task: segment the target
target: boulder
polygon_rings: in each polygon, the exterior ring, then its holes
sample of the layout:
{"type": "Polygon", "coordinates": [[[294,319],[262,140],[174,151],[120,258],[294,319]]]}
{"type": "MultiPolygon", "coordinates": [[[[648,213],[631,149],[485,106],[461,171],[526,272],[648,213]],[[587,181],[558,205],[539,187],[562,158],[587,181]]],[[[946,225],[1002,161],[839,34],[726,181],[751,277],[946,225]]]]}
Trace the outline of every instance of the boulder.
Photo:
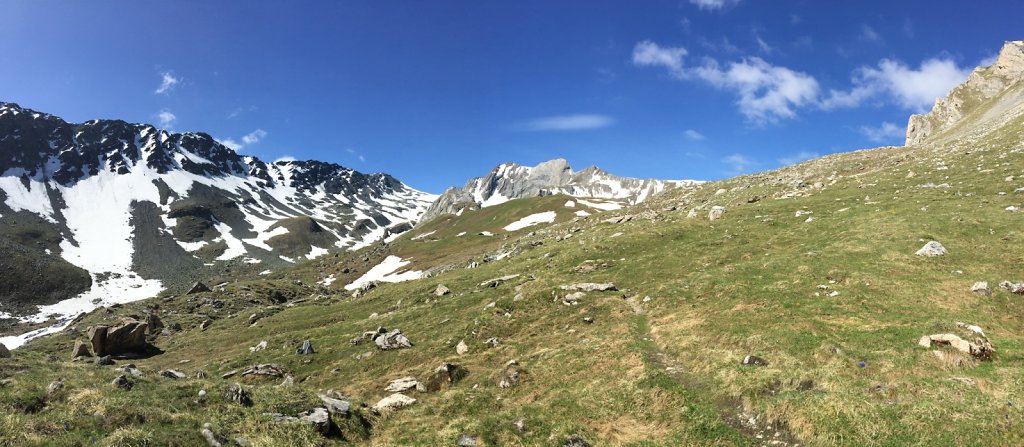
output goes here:
{"type": "Polygon", "coordinates": [[[460,380],[467,375],[467,371],[459,365],[451,363],[445,362],[435,369],[429,378],[426,385],[426,391],[435,392],[440,390],[446,386],[451,386],[455,384],[460,380]]]}
{"type": "Polygon", "coordinates": [[[332,397],[325,394],[318,394],[318,396],[323,403],[330,414],[343,417],[348,417],[350,411],[351,405],[349,401],[332,397]]]}
{"type": "Polygon", "coordinates": [[[325,408],[315,408],[313,409],[299,414],[299,421],[313,427],[319,434],[326,436],[330,433],[333,425],[331,420],[329,411],[325,408]]]}
{"type": "MultiPolygon", "coordinates": [[[[87,344],[81,340],[76,340],[73,348],[72,355],[72,359],[81,358],[92,357],[92,353],[91,353],[87,344]]],[[[0,357],[2,357],[2,350],[0,350],[0,357]]]]}
{"type": "Polygon", "coordinates": [[[413,398],[400,393],[395,393],[382,399],[372,406],[370,409],[376,413],[380,413],[397,410],[411,405],[415,403],[416,399],[413,398]]]}
{"type": "Polygon", "coordinates": [[[426,387],[412,376],[391,380],[385,388],[385,391],[394,393],[408,391],[410,390],[425,391],[426,387]]]}
{"type": "Polygon", "coordinates": [[[561,290],[572,291],[592,292],[599,291],[617,291],[616,286],[612,283],[577,283],[573,284],[567,284],[559,286],[561,290]]]}
{"type": "Polygon", "coordinates": [[[982,281],[980,282],[975,282],[971,288],[971,292],[979,295],[990,296],[992,295],[992,290],[989,286],[987,282],[982,281]]]}
{"type": "Polygon", "coordinates": [[[193,286],[185,293],[189,295],[201,293],[206,292],[211,292],[211,289],[202,282],[198,281],[193,284],[193,286]]]}
{"type": "Polygon", "coordinates": [[[315,352],[310,340],[304,340],[301,346],[296,349],[296,354],[301,355],[307,355],[314,354],[315,352]]]}
{"type": "Polygon", "coordinates": [[[934,334],[923,336],[919,339],[918,344],[925,348],[931,348],[936,345],[943,346],[949,346],[962,353],[970,355],[976,359],[984,361],[988,361],[993,359],[996,351],[991,343],[984,334],[983,330],[979,326],[958,322],[957,326],[959,334],[949,333],[934,334]]]}
{"type": "Polygon", "coordinates": [[[456,347],[456,351],[458,355],[463,355],[469,352],[469,348],[467,344],[463,341],[460,341],[456,347]]]}
{"type": "Polygon", "coordinates": [[[143,373],[133,364],[127,364],[115,369],[117,370],[131,375],[135,377],[142,377],[143,373]]]}
{"type": "Polygon", "coordinates": [[[442,284],[439,284],[435,289],[433,293],[436,296],[443,296],[449,294],[450,292],[449,288],[442,284]]]}
{"type": "Polygon", "coordinates": [[[281,378],[287,374],[288,370],[278,364],[257,364],[245,370],[241,374],[242,377],[251,376],[259,376],[281,378]]]}
{"type": "Polygon", "coordinates": [[[148,324],[129,318],[122,320],[121,324],[111,327],[100,325],[92,327],[88,333],[93,352],[98,356],[113,355],[129,353],[142,353],[149,349],[145,339],[148,332],[148,324]]]}
{"type": "Polygon", "coordinates": [[[1,343],[0,344],[0,358],[9,358],[11,357],[11,353],[7,347],[1,343]]]}
{"type": "Polygon", "coordinates": [[[724,207],[720,206],[713,206],[710,210],[708,216],[709,221],[713,221],[718,219],[722,217],[726,211],[724,207]]]}
{"type": "Polygon", "coordinates": [[[941,243],[933,240],[928,242],[920,249],[915,253],[917,256],[930,257],[941,256],[947,254],[947,250],[943,247],[941,243]]]}
{"type": "Polygon", "coordinates": [[[1014,283],[1006,280],[1000,282],[999,286],[1005,289],[1011,293],[1018,294],[1024,294],[1024,282],[1014,283]]]}
{"type": "Polygon", "coordinates": [[[376,336],[373,337],[373,340],[380,350],[384,351],[412,347],[413,345],[409,339],[403,335],[400,329],[395,329],[385,333],[378,332],[376,336]]]}

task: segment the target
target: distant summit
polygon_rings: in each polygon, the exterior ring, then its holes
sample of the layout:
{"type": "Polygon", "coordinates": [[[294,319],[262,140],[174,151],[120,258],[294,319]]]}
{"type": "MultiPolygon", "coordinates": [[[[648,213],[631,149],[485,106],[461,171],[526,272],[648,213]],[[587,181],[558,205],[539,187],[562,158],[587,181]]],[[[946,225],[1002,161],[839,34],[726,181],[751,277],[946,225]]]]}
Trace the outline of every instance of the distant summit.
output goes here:
{"type": "Polygon", "coordinates": [[[531,167],[513,163],[500,164],[483,177],[472,178],[463,188],[449,188],[431,205],[423,216],[420,222],[426,222],[442,214],[460,214],[465,211],[500,204],[513,199],[560,194],[576,197],[587,197],[622,200],[632,204],[640,203],[652,195],[671,187],[692,187],[702,182],[691,180],[671,180],[639,179],[615,176],[593,165],[575,173],[565,159],[554,159],[531,167]]]}
{"type": "Polygon", "coordinates": [[[1024,114],[1024,48],[1024,41],[1008,41],[1003,46],[995,62],[990,66],[976,68],[962,84],[956,87],[945,97],[938,99],[930,112],[924,115],[915,114],[910,117],[906,134],[906,146],[914,146],[926,142],[941,140],[948,136],[972,132],[984,132],[995,127],[1003,125],[1024,114]]]}

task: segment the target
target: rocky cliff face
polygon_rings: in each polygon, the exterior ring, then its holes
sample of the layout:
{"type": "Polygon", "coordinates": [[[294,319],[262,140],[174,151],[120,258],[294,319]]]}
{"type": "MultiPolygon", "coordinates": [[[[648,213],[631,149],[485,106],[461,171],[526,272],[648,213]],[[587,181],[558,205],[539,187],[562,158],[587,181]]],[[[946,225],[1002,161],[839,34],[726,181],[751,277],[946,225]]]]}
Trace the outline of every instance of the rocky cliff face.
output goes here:
{"type": "Polygon", "coordinates": [[[971,73],[966,81],[952,90],[948,96],[938,99],[930,112],[924,115],[912,115],[909,120],[906,136],[906,145],[911,146],[920,144],[964,122],[968,115],[979,111],[980,104],[1001,95],[1006,96],[996,111],[985,116],[980,114],[974,119],[986,121],[995,118],[1007,118],[1007,114],[1019,109],[1024,102],[1024,98],[1017,94],[1004,95],[1007,91],[1020,84],[1024,77],[1024,41],[1009,41],[1004,44],[994,64],[987,67],[978,67],[971,73]]]}
{"type": "Polygon", "coordinates": [[[530,167],[510,162],[498,166],[485,176],[472,179],[462,188],[449,188],[427,210],[420,222],[426,222],[442,214],[460,214],[464,211],[500,204],[513,199],[558,194],[576,197],[587,197],[624,200],[630,204],[640,203],[651,195],[672,187],[693,187],[701,182],[690,180],[664,180],[625,178],[610,174],[596,167],[590,167],[578,172],[573,171],[565,159],[555,159],[530,167]]]}
{"type": "Polygon", "coordinates": [[[183,285],[206,272],[243,269],[263,271],[337,250],[359,248],[385,236],[392,229],[416,222],[436,196],[414,190],[387,174],[365,174],[331,163],[315,161],[282,161],[267,163],[253,157],[240,155],[204,133],[171,133],[146,124],[134,124],[116,120],[96,120],[76,124],[10,103],[0,103],[0,260],[8,275],[3,283],[33,286],[26,289],[0,287],[0,315],[20,303],[50,303],[82,291],[89,300],[152,295],[163,288],[183,285]],[[38,274],[49,270],[57,285],[38,274]]]}

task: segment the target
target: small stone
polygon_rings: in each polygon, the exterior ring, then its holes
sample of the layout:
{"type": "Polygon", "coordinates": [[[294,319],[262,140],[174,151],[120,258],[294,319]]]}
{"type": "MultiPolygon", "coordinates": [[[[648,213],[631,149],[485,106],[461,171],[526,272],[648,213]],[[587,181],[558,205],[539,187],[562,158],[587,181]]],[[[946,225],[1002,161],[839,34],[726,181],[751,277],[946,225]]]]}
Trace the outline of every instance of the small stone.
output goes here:
{"type": "Polygon", "coordinates": [[[223,444],[219,441],[214,433],[213,433],[211,424],[207,423],[200,430],[201,435],[207,443],[208,447],[222,447],[223,444]]]}
{"type": "Polygon", "coordinates": [[[523,418],[519,418],[513,422],[513,426],[519,433],[523,433],[525,432],[527,428],[525,420],[523,418]]]}
{"type": "Polygon", "coordinates": [[[726,211],[724,207],[720,206],[713,206],[710,210],[708,216],[708,220],[712,221],[716,220],[722,217],[726,211]]]}
{"type": "Polygon", "coordinates": [[[304,340],[301,346],[296,349],[296,354],[301,355],[307,355],[314,354],[315,352],[310,340],[304,340]]]}
{"type": "Polygon", "coordinates": [[[450,292],[449,288],[442,284],[439,284],[435,289],[433,293],[434,293],[435,296],[443,296],[449,294],[450,292]]]}
{"type": "Polygon", "coordinates": [[[499,385],[500,388],[511,388],[517,385],[521,380],[522,372],[519,367],[519,363],[515,360],[510,360],[506,365],[501,374],[499,385]]]}
{"type": "Polygon", "coordinates": [[[594,320],[592,317],[584,317],[583,320],[584,323],[589,324],[593,324],[594,320]]]}
{"type": "Polygon", "coordinates": [[[385,391],[394,393],[412,390],[425,391],[426,387],[414,378],[410,376],[397,379],[390,381],[385,388],[385,391]]]}
{"type": "Polygon", "coordinates": [[[180,379],[184,379],[188,376],[179,371],[171,369],[167,369],[159,372],[159,375],[163,377],[177,380],[180,379]]]}
{"type": "Polygon", "coordinates": [[[379,413],[400,409],[412,405],[417,401],[413,398],[400,393],[396,393],[382,399],[371,407],[372,411],[379,413]]]}
{"type": "Polygon", "coordinates": [[[992,296],[992,290],[987,282],[982,281],[973,283],[971,288],[971,292],[979,295],[988,296],[992,296]]]}
{"type": "Polygon", "coordinates": [[[496,347],[501,344],[501,339],[497,337],[490,337],[492,338],[488,338],[485,342],[488,346],[493,347],[491,348],[496,347]]]}
{"type": "Polygon", "coordinates": [[[456,445],[460,447],[476,447],[478,444],[477,440],[474,436],[463,434],[456,441],[456,445]]]}
{"type": "Polygon", "coordinates": [[[213,321],[210,319],[206,319],[199,325],[200,330],[204,331],[210,327],[212,325],[213,321]]]}
{"type": "Polygon", "coordinates": [[[116,387],[127,391],[132,389],[135,383],[131,381],[124,375],[120,375],[112,381],[112,385],[116,387]]]}
{"type": "Polygon", "coordinates": [[[236,383],[225,392],[225,400],[247,407],[252,406],[253,404],[251,393],[243,388],[241,384],[236,383]]]}
{"type": "Polygon", "coordinates": [[[616,286],[612,283],[577,283],[573,284],[567,284],[558,286],[561,290],[572,291],[592,292],[607,291],[617,291],[616,286]]]}
{"type": "Polygon", "coordinates": [[[1016,294],[1024,294],[1024,282],[1015,283],[1008,281],[1004,280],[999,283],[999,286],[1003,288],[1011,293],[1016,294]]]}
{"type": "Polygon", "coordinates": [[[740,364],[746,365],[757,366],[767,366],[768,362],[764,359],[754,355],[746,355],[740,364]]]}
{"type": "Polygon", "coordinates": [[[941,243],[933,240],[928,242],[920,249],[915,253],[917,256],[930,257],[941,256],[947,254],[947,250],[943,247],[941,243]]]}
{"type": "Polygon", "coordinates": [[[568,305],[574,305],[578,304],[580,300],[581,300],[585,297],[585,293],[580,291],[581,292],[573,292],[568,294],[563,297],[563,304],[568,305]]]}
{"type": "Polygon", "coordinates": [[[47,388],[47,394],[51,395],[63,389],[65,386],[64,382],[60,379],[50,383],[47,388]]]}
{"type": "Polygon", "coordinates": [[[99,357],[95,359],[94,363],[98,366],[105,366],[114,365],[115,363],[111,357],[112,356],[106,355],[105,356],[99,357]]]}
{"type": "Polygon", "coordinates": [[[464,355],[469,352],[469,348],[467,344],[463,341],[460,341],[456,347],[456,351],[458,355],[464,355]]]}

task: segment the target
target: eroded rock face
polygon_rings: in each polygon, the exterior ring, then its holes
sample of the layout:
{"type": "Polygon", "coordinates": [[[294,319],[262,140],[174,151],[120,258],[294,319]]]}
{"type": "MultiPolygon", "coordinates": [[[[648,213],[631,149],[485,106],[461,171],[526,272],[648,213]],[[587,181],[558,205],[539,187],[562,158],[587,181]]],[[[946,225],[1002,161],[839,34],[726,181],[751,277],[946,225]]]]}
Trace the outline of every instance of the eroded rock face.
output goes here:
{"type": "MultiPolygon", "coordinates": [[[[1012,85],[1024,79],[1024,41],[1009,41],[1004,44],[995,63],[988,67],[980,67],[974,70],[963,83],[955,88],[945,97],[937,99],[931,111],[924,115],[913,114],[909,119],[906,134],[905,146],[913,146],[925,142],[931,137],[951,128],[961,121],[978,103],[995,97],[1012,85]]],[[[1022,104],[1019,98],[1009,98],[1016,103],[1004,104],[1006,108],[1015,108],[1022,104]]]]}
{"type": "Polygon", "coordinates": [[[144,353],[147,349],[146,336],[148,332],[148,324],[132,319],[124,319],[121,324],[112,327],[97,325],[90,329],[88,335],[92,345],[93,352],[98,356],[114,355],[128,353],[144,353]]]}

